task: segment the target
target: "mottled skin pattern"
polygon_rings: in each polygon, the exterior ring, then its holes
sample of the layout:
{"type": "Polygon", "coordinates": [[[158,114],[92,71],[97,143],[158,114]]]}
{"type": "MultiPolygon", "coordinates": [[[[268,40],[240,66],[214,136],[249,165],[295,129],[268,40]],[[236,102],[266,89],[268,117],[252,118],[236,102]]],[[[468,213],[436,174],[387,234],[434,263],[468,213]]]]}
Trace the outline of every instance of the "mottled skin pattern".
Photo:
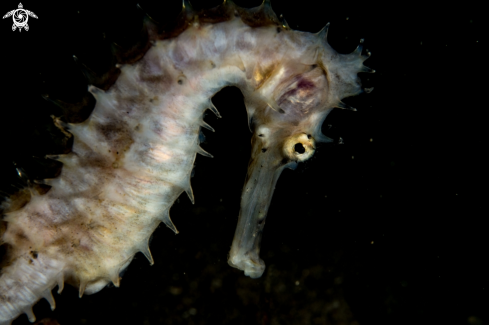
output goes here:
{"type": "Polygon", "coordinates": [[[26,205],[18,209],[15,199],[4,219],[7,225],[0,239],[9,246],[0,277],[0,324],[8,324],[23,312],[33,321],[32,305],[44,296],[54,307],[51,291],[57,284],[61,291],[65,281],[79,288],[80,296],[97,292],[111,282],[118,287],[120,272],[127,267],[136,253],[140,251],[153,263],[147,240],[161,221],[177,233],[169,215],[169,209],[184,190],[193,202],[190,178],[196,153],[211,156],[199,147],[199,132],[201,127],[211,128],[203,121],[204,110],[210,109],[219,115],[209,99],[221,89],[230,85],[238,87],[244,95],[252,137],[252,154],[242,195],[240,215],[228,262],[255,279],[263,274],[266,265],[259,257],[261,235],[276,181],[284,168],[292,168],[313,155],[316,143],[330,141],[320,132],[322,123],[333,107],[342,107],[341,99],[362,92],[357,73],[370,71],[362,63],[367,57],[361,55],[361,46],[349,55],[338,54],[326,42],[327,27],[317,34],[294,31],[276,17],[267,1],[259,8],[243,9],[227,2],[217,8],[196,14],[186,2],[177,23],[170,32],[158,33],[156,28],[149,28],[149,43],[132,62],[116,66],[120,71],[115,82],[104,90],[92,86],[88,87],[97,103],[89,118],[81,123],[71,125],[55,119],[56,124],[74,139],[72,153],[51,157],[63,163],[62,173],[57,178],[43,182],[52,188],[43,195],[34,195],[26,205]]]}

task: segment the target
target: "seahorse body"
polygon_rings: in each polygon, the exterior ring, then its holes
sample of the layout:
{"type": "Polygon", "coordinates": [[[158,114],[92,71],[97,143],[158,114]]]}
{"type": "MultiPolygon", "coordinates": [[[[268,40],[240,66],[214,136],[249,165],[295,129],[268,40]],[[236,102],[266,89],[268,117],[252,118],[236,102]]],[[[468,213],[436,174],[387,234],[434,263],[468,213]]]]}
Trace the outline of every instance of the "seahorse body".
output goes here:
{"type": "Polygon", "coordinates": [[[252,154],[242,196],[239,220],[228,263],[252,277],[260,277],[264,271],[264,263],[259,257],[259,245],[267,211],[276,182],[284,168],[292,168],[313,155],[316,143],[330,141],[320,132],[323,121],[333,107],[342,107],[341,99],[362,92],[357,73],[371,71],[361,63],[368,57],[361,55],[362,45],[349,55],[338,54],[326,42],[327,27],[317,34],[294,31],[276,17],[267,0],[258,8],[243,9],[226,0],[222,6],[199,13],[193,12],[185,1],[179,26],[170,33],[150,35],[152,44],[141,59],[131,64],[120,65],[120,74],[114,84],[105,91],[90,85],[89,90],[96,100],[95,108],[87,120],[78,124],[57,123],[74,137],[72,153],[53,157],[64,164],[60,176],[44,182],[52,187],[46,194],[33,196],[27,205],[6,214],[4,220],[8,224],[0,240],[9,245],[0,280],[0,324],[9,324],[23,312],[34,322],[32,307],[42,296],[55,306],[51,291],[57,284],[61,291],[65,282],[79,287],[79,295],[96,293],[110,282],[118,287],[121,271],[127,267],[136,253],[141,252],[153,263],[147,240],[161,221],[177,233],[169,215],[169,208],[184,190],[193,201],[190,179],[196,153],[211,156],[199,147],[199,132],[202,127],[211,128],[203,120],[204,110],[209,109],[218,114],[210,99],[222,88],[231,85],[238,87],[244,95],[252,137],[252,154]]]}

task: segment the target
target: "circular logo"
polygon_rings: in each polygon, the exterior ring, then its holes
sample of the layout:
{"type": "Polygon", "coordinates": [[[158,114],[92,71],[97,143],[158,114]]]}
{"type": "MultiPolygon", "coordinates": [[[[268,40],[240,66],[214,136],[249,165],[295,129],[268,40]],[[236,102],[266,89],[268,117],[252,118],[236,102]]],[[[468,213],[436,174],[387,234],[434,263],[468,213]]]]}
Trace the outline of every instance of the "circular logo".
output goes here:
{"type": "Polygon", "coordinates": [[[28,19],[28,15],[24,9],[16,9],[13,15],[13,19],[14,23],[17,27],[22,28],[27,24],[28,19]]]}

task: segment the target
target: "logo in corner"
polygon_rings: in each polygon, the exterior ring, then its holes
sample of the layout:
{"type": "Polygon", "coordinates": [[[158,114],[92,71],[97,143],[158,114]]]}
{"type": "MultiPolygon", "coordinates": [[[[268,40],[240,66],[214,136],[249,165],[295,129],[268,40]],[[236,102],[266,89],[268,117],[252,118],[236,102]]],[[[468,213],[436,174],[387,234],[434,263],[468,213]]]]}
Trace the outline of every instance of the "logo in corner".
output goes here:
{"type": "Polygon", "coordinates": [[[39,17],[32,12],[28,10],[23,9],[23,7],[22,3],[19,3],[18,8],[11,11],[4,15],[3,19],[10,17],[12,15],[14,24],[12,26],[12,30],[14,31],[18,28],[20,33],[23,27],[27,32],[29,29],[29,27],[27,23],[28,21],[28,17],[30,16],[37,19],[39,17]]]}

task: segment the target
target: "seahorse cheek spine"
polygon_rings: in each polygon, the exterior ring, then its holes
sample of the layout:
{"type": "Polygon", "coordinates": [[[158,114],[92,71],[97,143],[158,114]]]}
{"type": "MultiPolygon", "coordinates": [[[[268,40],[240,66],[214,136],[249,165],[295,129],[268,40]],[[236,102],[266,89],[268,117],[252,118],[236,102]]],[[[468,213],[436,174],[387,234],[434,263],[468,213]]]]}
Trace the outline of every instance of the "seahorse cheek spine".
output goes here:
{"type": "MultiPolygon", "coordinates": [[[[55,307],[51,291],[57,284],[61,291],[65,282],[78,286],[80,296],[97,292],[110,282],[119,287],[121,271],[127,267],[136,253],[141,252],[153,263],[147,240],[161,221],[178,233],[169,216],[169,208],[184,190],[193,202],[190,178],[196,153],[212,156],[199,147],[199,132],[202,127],[210,128],[203,120],[203,113],[207,108],[219,114],[210,100],[224,86],[233,85],[241,89],[245,99],[252,136],[252,155],[242,197],[240,216],[228,262],[252,277],[261,277],[265,267],[259,256],[259,245],[266,215],[277,179],[284,168],[295,168],[296,164],[312,156],[317,142],[327,142],[328,138],[321,134],[321,125],[331,109],[342,105],[339,99],[361,93],[357,72],[369,71],[361,64],[367,57],[361,55],[361,47],[349,55],[338,54],[325,42],[326,30],[315,35],[291,30],[287,27],[270,23],[261,27],[253,27],[242,8],[238,9],[241,14],[221,23],[199,23],[197,19],[176,37],[156,41],[139,62],[120,66],[121,74],[107,92],[90,85],[89,90],[96,99],[96,105],[88,120],[78,124],[58,123],[75,138],[71,154],[52,156],[65,165],[59,177],[44,182],[53,187],[45,195],[33,197],[27,205],[6,215],[7,228],[1,239],[10,246],[0,278],[0,324],[8,324],[23,312],[33,321],[32,305],[44,296],[55,307]],[[294,148],[300,143],[305,152],[297,152],[294,148]]],[[[256,10],[272,10],[264,4],[256,10]]]]}

